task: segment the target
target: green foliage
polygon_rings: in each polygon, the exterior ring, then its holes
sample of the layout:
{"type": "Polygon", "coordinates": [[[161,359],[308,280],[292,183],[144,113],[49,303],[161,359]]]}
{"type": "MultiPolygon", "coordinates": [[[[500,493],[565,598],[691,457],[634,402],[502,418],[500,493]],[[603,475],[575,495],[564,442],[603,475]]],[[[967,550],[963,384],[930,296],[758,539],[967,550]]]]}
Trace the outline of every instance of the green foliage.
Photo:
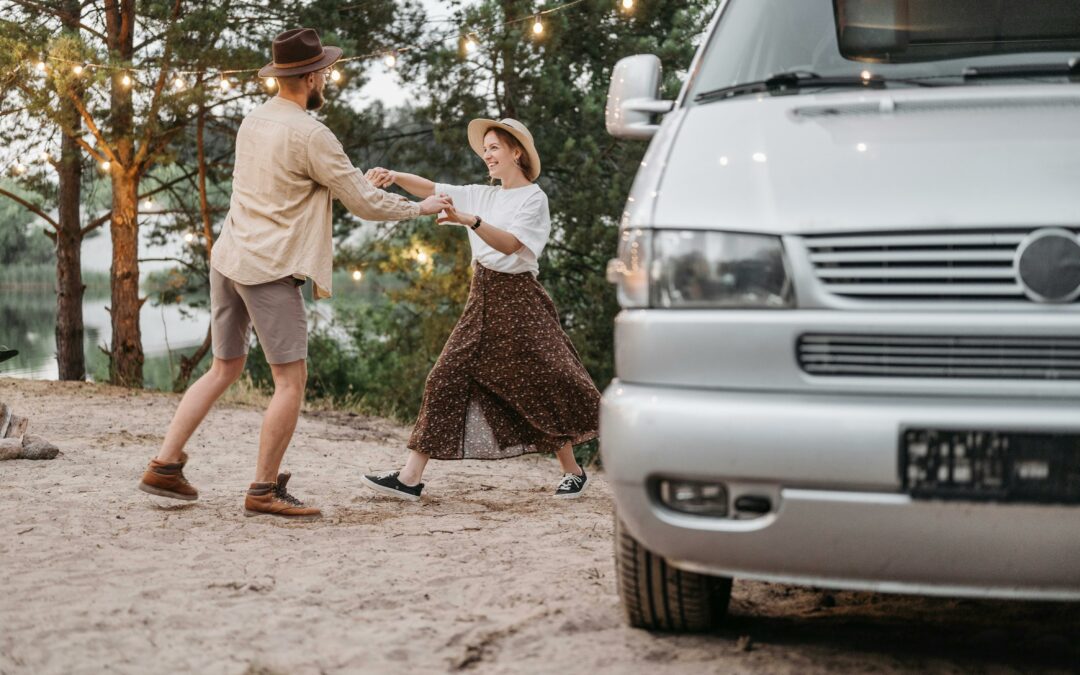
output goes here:
{"type": "MultiPolygon", "coordinates": [[[[0,268],[18,265],[37,265],[54,261],[53,245],[41,229],[31,224],[36,218],[28,211],[13,201],[3,200],[0,204],[0,268]]],[[[35,199],[34,195],[2,181],[0,187],[7,189],[30,201],[35,199]]],[[[56,280],[54,269],[52,279],[56,280]]]]}

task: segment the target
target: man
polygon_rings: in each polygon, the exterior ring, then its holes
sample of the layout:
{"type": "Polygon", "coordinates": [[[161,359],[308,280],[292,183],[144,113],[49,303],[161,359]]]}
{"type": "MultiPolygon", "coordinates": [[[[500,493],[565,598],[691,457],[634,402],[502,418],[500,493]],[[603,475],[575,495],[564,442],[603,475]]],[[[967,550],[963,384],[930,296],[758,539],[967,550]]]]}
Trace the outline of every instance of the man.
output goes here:
{"type": "Polygon", "coordinates": [[[330,297],[332,272],[332,200],[337,197],[354,215],[371,220],[399,220],[437,213],[452,204],[445,195],[433,195],[418,203],[375,189],[351,163],[332,131],[305,112],[320,109],[329,68],[342,56],[340,48],[324,47],[313,29],[294,29],[278,35],[272,44],[273,62],[260,70],[259,77],[276,77],[280,93],[245,117],[237,135],[231,204],[211,259],[211,298],[213,363],[209,371],[187,390],[176,412],[157,457],[151,461],[138,488],[155,495],[185,500],[197,500],[198,492],[182,475],[188,457],[183,448],[213,404],[243,372],[252,323],[271,368],[275,390],[262,424],[256,473],[244,500],[245,514],[309,520],[321,517],[320,509],[304,505],[285,490],[290,474],[277,472],[294,431],[306,384],[307,322],[300,286],[311,277],[316,299],[330,297]]]}

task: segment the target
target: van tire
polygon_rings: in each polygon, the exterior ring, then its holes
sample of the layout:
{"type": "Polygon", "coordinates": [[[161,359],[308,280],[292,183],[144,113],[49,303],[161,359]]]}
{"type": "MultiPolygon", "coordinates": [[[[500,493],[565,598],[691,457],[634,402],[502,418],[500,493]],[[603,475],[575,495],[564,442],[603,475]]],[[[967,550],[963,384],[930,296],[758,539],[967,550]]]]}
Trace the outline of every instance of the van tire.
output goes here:
{"type": "Polygon", "coordinates": [[[675,632],[707,632],[717,627],[726,613],[732,590],[732,579],[699,574],[680,570],[668,564],[666,560],[643,547],[625,528],[620,519],[615,516],[615,553],[618,590],[627,621],[633,627],[656,631],[675,632]]]}

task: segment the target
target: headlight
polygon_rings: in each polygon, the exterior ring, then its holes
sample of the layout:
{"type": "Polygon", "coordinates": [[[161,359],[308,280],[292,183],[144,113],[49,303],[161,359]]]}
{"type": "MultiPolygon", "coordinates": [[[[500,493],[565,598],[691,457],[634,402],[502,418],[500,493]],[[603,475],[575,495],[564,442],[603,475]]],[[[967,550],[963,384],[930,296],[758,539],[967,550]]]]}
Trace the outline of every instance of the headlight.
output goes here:
{"type": "Polygon", "coordinates": [[[608,279],[619,285],[619,302],[624,307],[693,308],[789,308],[794,306],[794,296],[779,236],[691,230],[653,230],[627,229],[620,236],[619,257],[608,264],[608,279]]]}

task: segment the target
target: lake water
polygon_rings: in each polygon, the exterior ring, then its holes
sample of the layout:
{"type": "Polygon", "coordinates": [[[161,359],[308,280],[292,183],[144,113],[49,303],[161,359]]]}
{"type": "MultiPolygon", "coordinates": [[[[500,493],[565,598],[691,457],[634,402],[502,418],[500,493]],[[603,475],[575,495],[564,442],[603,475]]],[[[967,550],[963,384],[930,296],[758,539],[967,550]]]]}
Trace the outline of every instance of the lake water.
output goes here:
{"type": "MultiPolygon", "coordinates": [[[[55,337],[56,298],[52,287],[38,287],[0,288],[0,343],[19,350],[19,356],[0,365],[0,375],[37,379],[58,379],[55,337]]],[[[170,305],[156,306],[151,299],[141,308],[140,323],[145,358],[144,377],[148,388],[169,389],[179,366],[179,356],[189,354],[203,342],[209,323],[209,310],[170,305]]],[[[107,308],[110,303],[108,287],[88,288],[83,304],[87,372],[90,379],[105,380],[108,373],[108,359],[102,348],[107,349],[111,335],[110,317],[107,308]]],[[[332,325],[336,309],[343,303],[355,304],[374,294],[368,284],[355,282],[339,273],[335,278],[335,297],[330,301],[308,302],[309,327],[332,325]]],[[[111,245],[107,231],[83,244],[83,272],[108,272],[111,258],[111,245]]],[[[180,242],[164,247],[155,247],[144,241],[139,254],[146,259],[178,255],[180,242]]],[[[141,275],[171,267],[169,263],[149,262],[140,265],[141,275]]]]}

